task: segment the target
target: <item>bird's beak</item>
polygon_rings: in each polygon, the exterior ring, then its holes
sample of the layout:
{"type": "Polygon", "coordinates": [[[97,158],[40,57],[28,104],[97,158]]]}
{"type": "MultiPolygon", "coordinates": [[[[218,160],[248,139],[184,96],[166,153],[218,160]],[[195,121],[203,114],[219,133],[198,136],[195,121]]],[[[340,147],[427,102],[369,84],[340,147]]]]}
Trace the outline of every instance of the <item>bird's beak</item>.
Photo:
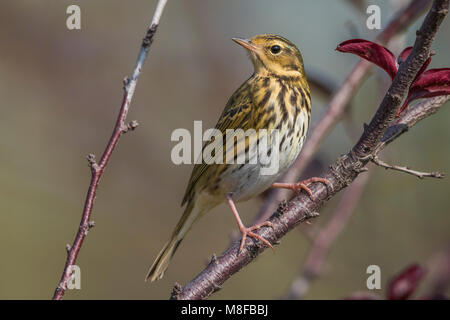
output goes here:
{"type": "Polygon", "coordinates": [[[236,38],[232,38],[233,42],[234,41],[243,47],[249,50],[249,51],[256,52],[259,48],[254,45],[250,40],[246,39],[236,38]]]}

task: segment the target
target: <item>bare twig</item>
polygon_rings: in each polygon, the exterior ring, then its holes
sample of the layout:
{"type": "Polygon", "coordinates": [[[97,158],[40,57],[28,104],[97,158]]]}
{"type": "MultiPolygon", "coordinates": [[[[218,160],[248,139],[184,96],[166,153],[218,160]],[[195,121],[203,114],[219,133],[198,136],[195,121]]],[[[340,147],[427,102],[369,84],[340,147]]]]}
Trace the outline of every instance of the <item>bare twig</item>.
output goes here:
{"type": "Polygon", "coordinates": [[[403,114],[401,118],[394,124],[389,127],[384,134],[376,149],[375,154],[376,154],[383,148],[392,141],[400,135],[408,131],[409,128],[413,126],[419,121],[437,112],[443,104],[450,100],[450,95],[445,96],[438,96],[430,99],[426,99],[414,106],[410,108],[409,112],[403,114]]]}
{"type": "MultiPolygon", "coordinates": [[[[418,32],[414,46],[408,58],[400,67],[389,89],[371,121],[356,144],[350,152],[336,160],[321,177],[329,181],[329,188],[317,183],[310,187],[314,201],[304,194],[300,194],[294,198],[281,210],[273,214],[269,220],[274,228],[262,228],[257,233],[272,243],[277,243],[289,231],[302,222],[314,216],[312,213],[317,212],[325,202],[341,190],[351,184],[356,177],[365,169],[365,165],[369,162],[369,158],[375,151],[379,142],[392,122],[409,87],[416,75],[430,54],[430,48],[440,24],[448,13],[449,0],[435,0],[422,25],[418,32]]],[[[210,295],[228,279],[266,249],[258,243],[252,242],[247,244],[238,256],[239,242],[235,242],[217,259],[217,263],[208,265],[200,274],[183,288],[177,295],[177,299],[203,299],[210,295]]]]}
{"type": "Polygon", "coordinates": [[[80,250],[86,235],[89,230],[94,224],[90,219],[98,186],[99,181],[115,147],[122,134],[137,127],[137,122],[133,121],[126,125],[126,119],[131,101],[133,97],[137,82],[154,36],[156,32],[163,10],[166,4],[167,0],[159,0],[150,25],[143,40],[134,70],[131,78],[124,79],[124,93],[122,102],[112,135],[103,153],[99,163],[96,162],[94,154],[88,155],[88,161],[92,173],[89,187],[85,201],[81,221],[76,236],[72,245],[65,246],[68,252],[63,273],[53,296],[53,300],[60,300],[62,299],[72,275],[72,267],[76,262],[80,250]]]}
{"type": "MultiPolygon", "coordinates": [[[[372,64],[364,60],[360,60],[353,68],[344,80],[339,88],[331,98],[329,102],[327,111],[313,128],[304,145],[300,154],[292,166],[282,179],[281,182],[290,182],[297,181],[314,156],[323,140],[339,121],[347,108],[349,102],[361,84],[364,79],[372,68],[372,64]]],[[[396,14],[386,28],[377,36],[376,41],[381,44],[389,44],[391,40],[396,35],[415,21],[415,20],[430,3],[430,0],[412,0],[410,4],[396,14]]],[[[253,221],[257,223],[265,221],[276,209],[278,203],[289,195],[289,191],[285,189],[280,189],[276,188],[269,191],[263,205],[253,221]]]]}
{"type": "Polygon", "coordinates": [[[378,144],[373,155],[371,157],[371,161],[378,165],[386,168],[404,172],[414,175],[420,178],[428,177],[443,178],[445,173],[435,172],[421,172],[409,169],[408,167],[403,167],[390,165],[380,160],[377,156],[380,151],[388,144],[396,138],[407,131],[419,121],[433,114],[445,103],[450,99],[450,95],[445,96],[439,96],[429,99],[424,100],[421,102],[410,108],[409,112],[403,115],[401,119],[396,123],[388,128],[381,140],[378,144]]]}
{"type": "Polygon", "coordinates": [[[374,155],[371,160],[373,163],[377,165],[386,169],[390,169],[406,173],[417,177],[420,179],[422,179],[426,177],[443,178],[445,177],[445,174],[438,172],[424,172],[413,170],[407,167],[403,166],[391,165],[379,159],[377,155],[374,155]]]}

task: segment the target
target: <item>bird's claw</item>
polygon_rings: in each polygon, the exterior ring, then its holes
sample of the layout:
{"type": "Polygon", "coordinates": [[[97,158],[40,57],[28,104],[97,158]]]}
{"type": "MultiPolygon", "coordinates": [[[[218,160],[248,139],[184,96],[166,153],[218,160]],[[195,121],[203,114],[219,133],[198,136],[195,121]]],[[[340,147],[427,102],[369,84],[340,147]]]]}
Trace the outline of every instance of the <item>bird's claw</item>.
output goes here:
{"type": "Polygon", "coordinates": [[[253,231],[265,226],[273,228],[273,224],[269,221],[265,221],[265,222],[258,224],[248,228],[242,227],[244,228],[240,228],[240,231],[242,234],[241,244],[239,249],[238,254],[240,254],[245,244],[245,243],[247,236],[250,237],[254,238],[260,241],[273,250],[273,247],[268,240],[265,239],[261,236],[253,232],[253,231]]]}
{"type": "Polygon", "coordinates": [[[297,183],[274,183],[273,186],[274,187],[291,189],[292,191],[297,192],[301,190],[304,190],[309,196],[312,201],[316,200],[315,199],[313,195],[311,190],[309,189],[308,185],[315,182],[320,182],[324,184],[331,190],[332,190],[332,186],[330,182],[326,179],[324,178],[313,177],[306,180],[301,181],[297,183]]]}

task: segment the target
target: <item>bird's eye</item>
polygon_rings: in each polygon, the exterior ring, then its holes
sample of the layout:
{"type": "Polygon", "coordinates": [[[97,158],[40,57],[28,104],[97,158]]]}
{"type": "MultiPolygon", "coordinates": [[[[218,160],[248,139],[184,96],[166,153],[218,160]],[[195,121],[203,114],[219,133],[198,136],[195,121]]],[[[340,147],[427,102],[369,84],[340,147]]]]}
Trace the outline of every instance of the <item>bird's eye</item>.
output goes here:
{"type": "Polygon", "coordinates": [[[280,53],[281,49],[282,48],[278,45],[274,45],[272,46],[271,46],[270,50],[272,54],[276,54],[280,53]]]}

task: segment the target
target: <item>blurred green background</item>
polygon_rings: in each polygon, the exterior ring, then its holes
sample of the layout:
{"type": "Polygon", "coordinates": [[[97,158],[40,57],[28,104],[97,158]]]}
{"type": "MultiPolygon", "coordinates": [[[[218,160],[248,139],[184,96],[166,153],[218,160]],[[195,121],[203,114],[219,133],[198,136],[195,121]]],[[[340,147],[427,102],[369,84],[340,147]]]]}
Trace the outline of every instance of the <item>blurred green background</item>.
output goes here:
{"type": "MultiPolygon", "coordinates": [[[[193,129],[193,120],[203,120],[204,129],[214,125],[229,96],[253,71],[244,51],[229,39],[233,37],[248,37],[261,33],[281,34],[297,44],[303,54],[307,72],[319,73],[338,84],[359,58],[334,51],[338,43],[354,37],[372,39],[378,33],[365,27],[366,16],[346,1],[276,1],[262,0],[232,1],[169,1],[138,85],[128,118],[139,120],[139,128],[121,139],[101,180],[93,215],[96,225],[87,237],[77,263],[81,269],[81,290],[68,291],[65,299],[167,299],[175,282],[186,283],[202,269],[212,253],[221,253],[228,243],[230,234],[236,227],[232,214],[223,204],[201,220],[183,242],[163,280],[152,284],[143,281],[147,269],[166,240],[182,212],[180,203],[191,169],[188,165],[175,166],[170,160],[171,132],[177,128],[193,129]]],[[[48,0],[0,1],[0,94],[1,98],[0,119],[0,299],[50,299],[59,280],[66,257],[65,245],[72,242],[78,226],[90,175],[85,156],[94,152],[99,158],[110,135],[122,97],[122,80],[133,68],[141,41],[157,1],[84,0],[75,2],[81,7],[81,30],[69,31],[66,27],[66,8],[74,1],[48,0]]],[[[425,264],[436,251],[444,249],[449,242],[450,213],[449,180],[419,179],[407,175],[376,168],[350,222],[335,244],[327,261],[324,275],[314,283],[306,298],[338,299],[358,290],[366,290],[367,265],[378,264],[382,271],[382,295],[387,279],[414,261],[425,264]]],[[[260,299],[278,298],[284,294],[303,263],[309,243],[299,232],[293,231],[285,237],[274,253],[268,250],[242,271],[231,278],[213,298],[260,299]]],[[[383,155],[384,160],[418,169],[450,172],[450,110],[448,104],[438,114],[422,122],[390,146],[383,155]]],[[[363,122],[368,122],[379,102],[378,78],[387,79],[385,74],[377,72],[366,81],[353,101],[353,116],[361,131],[363,122]]],[[[319,150],[318,158],[325,165],[347,151],[354,142],[340,124],[319,150]]],[[[446,20],[432,45],[436,52],[431,67],[450,67],[450,22],[446,20]]],[[[408,1],[377,1],[382,10],[383,28],[395,10],[408,1]]],[[[260,205],[261,198],[237,205],[245,221],[250,222],[260,205]]],[[[324,99],[313,92],[313,124],[324,111],[324,99]]],[[[337,201],[337,197],[327,205],[312,227],[324,223],[337,201]]],[[[422,17],[409,29],[404,39],[404,45],[411,45],[422,17]]]]}

